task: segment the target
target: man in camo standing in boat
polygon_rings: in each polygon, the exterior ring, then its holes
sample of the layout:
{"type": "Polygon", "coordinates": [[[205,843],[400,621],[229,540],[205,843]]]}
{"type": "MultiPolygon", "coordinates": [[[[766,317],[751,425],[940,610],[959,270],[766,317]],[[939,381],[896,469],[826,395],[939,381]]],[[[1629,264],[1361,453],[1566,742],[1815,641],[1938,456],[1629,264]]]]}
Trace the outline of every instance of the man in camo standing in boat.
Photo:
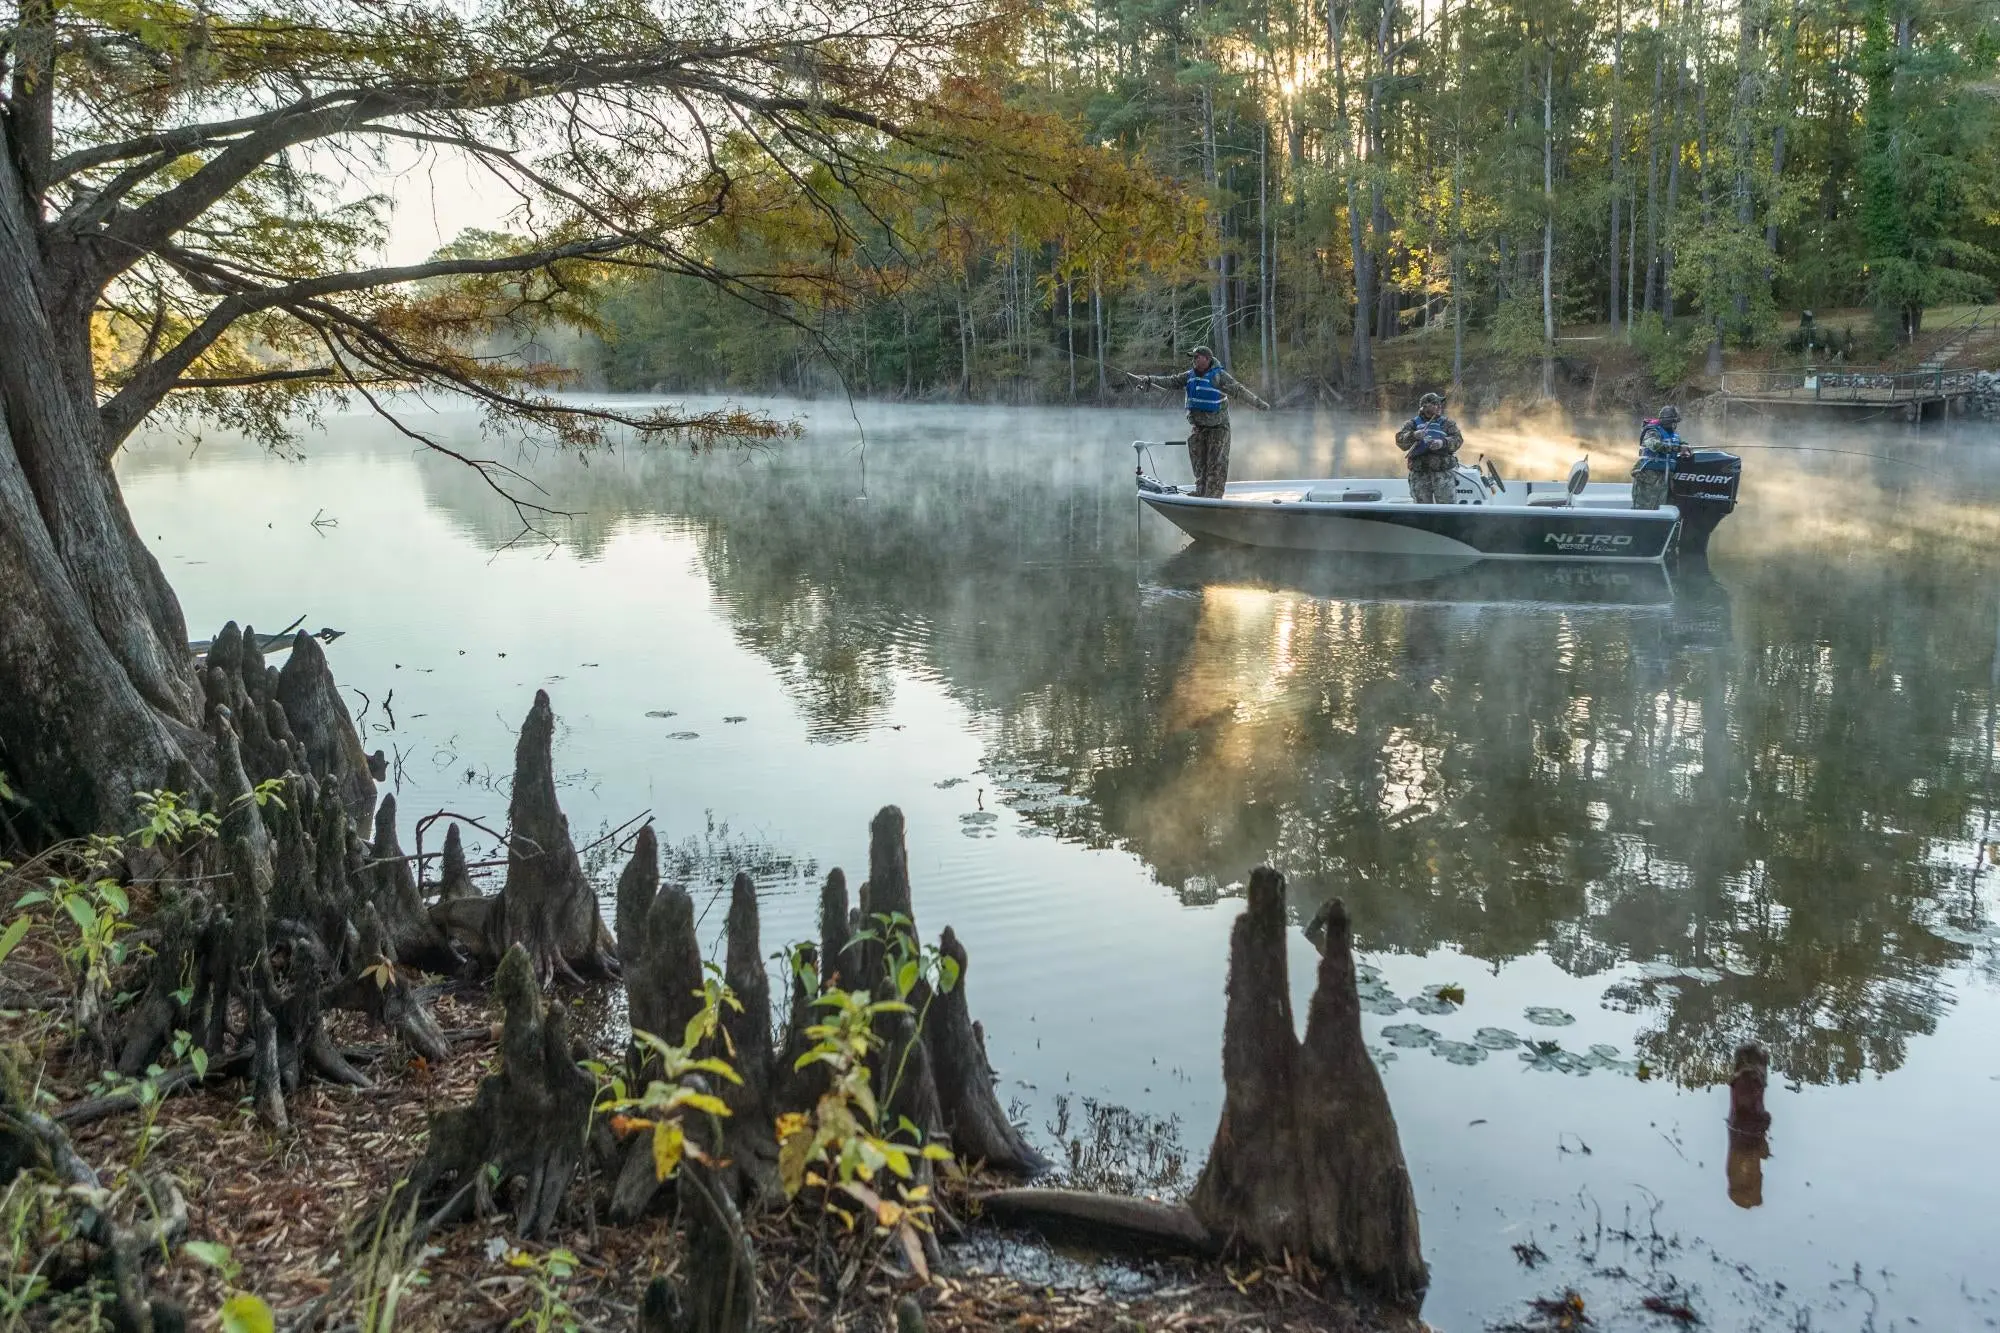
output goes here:
{"type": "Polygon", "coordinates": [[[1264,411],[1271,406],[1219,365],[1206,345],[1193,348],[1191,369],[1172,375],[1128,375],[1131,380],[1145,388],[1184,389],[1190,432],[1187,445],[1198,497],[1222,498],[1228,477],[1231,441],[1227,396],[1242,397],[1264,411]]]}
{"type": "Polygon", "coordinates": [[[1444,399],[1433,391],[1420,398],[1418,413],[1397,431],[1396,442],[1405,455],[1410,493],[1414,502],[1422,504],[1451,504],[1455,502],[1455,472],[1458,452],[1464,442],[1461,430],[1455,421],[1443,415],[1444,399]]]}
{"type": "Polygon", "coordinates": [[[1669,489],[1670,472],[1676,461],[1687,458],[1692,448],[1676,433],[1681,417],[1677,407],[1670,403],[1661,408],[1657,417],[1646,422],[1639,433],[1640,456],[1632,471],[1632,507],[1636,510],[1656,510],[1665,502],[1669,489]]]}

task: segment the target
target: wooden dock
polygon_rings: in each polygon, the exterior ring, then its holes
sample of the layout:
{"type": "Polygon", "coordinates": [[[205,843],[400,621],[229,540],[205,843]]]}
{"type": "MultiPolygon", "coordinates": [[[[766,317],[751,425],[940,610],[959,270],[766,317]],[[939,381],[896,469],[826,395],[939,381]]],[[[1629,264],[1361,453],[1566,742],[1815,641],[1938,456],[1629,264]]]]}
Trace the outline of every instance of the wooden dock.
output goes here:
{"type": "Polygon", "coordinates": [[[1813,408],[1877,415],[1891,412],[1910,423],[1933,417],[1963,416],[1980,385],[1977,370],[1931,366],[1902,371],[1873,367],[1779,371],[1724,371],[1721,386],[1725,409],[1737,404],[1760,407],[1813,408]]]}

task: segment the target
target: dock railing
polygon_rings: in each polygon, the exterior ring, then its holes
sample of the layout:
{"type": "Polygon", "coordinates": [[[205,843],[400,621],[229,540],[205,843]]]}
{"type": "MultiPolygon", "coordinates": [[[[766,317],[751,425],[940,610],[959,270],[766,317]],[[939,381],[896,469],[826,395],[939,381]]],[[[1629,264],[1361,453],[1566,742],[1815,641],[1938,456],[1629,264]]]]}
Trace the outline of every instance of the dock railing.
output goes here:
{"type": "Polygon", "coordinates": [[[1869,403],[1928,401],[1968,393],[1977,387],[1977,371],[1949,369],[1933,365],[1904,372],[1877,367],[1846,367],[1835,369],[1727,371],[1722,374],[1722,392],[1733,397],[1869,403]]]}

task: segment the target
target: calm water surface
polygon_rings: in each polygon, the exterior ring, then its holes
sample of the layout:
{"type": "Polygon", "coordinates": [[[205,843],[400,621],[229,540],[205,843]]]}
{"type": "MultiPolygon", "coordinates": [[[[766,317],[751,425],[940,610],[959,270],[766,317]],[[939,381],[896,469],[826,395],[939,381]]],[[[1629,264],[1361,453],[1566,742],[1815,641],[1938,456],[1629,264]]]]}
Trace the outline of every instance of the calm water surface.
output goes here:
{"type": "MultiPolygon", "coordinates": [[[[1640,1296],[1677,1281],[1717,1326],[1789,1329],[1988,1327],[2000,1320],[2000,941],[1994,875],[2000,453],[1987,433],[1703,434],[1715,443],[1813,444],[1887,456],[1747,450],[1746,507],[1719,532],[1708,574],[1479,574],[1442,580],[1197,559],[1129,497],[1130,438],[1175,433],[1174,414],[863,407],[866,447],[846,406],[774,404],[807,424],[803,440],[753,455],[525,459],[562,519],[538,542],[475,476],[357,415],[300,434],[301,462],[221,439],[149,442],[123,465],[133,507],[202,636],[226,619],[344,629],[329,655],[371,740],[395,755],[404,820],[440,807],[499,823],[514,735],[537,687],[555,700],[564,803],[580,839],[648,810],[704,902],[739,865],[759,876],[768,942],[808,936],[823,871],[865,866],[867,819],[887,801],[906,809],[920,924],[956,926],[971,948],[970,994],[1009,1097],[1051,1148],[1077,1143],[1081,1168],[1166,1190],[1190,1181],[1216,1122],[1226,937],[1248,869],[1266,859],[1290,875],[1297,921],[1344,895],[1386,1011],[1436,985],[1464,987],[1457,1011],[1368,1016],[1422,1204],[1434,1324],[1459,1331],[1518,1316],[1523,1299],[1574,1284],[1611,1326],[1645,1326],[1640,1296]],[[1772,1157],[1730,1182],[1722,1080],[1741,1040],[1772,1050],[1772,1157]],[[1411,1023],[1467,1045],[1482,1027],[1561,1044],[1552,1060],[1501,1049],[1470,1065],[1380,1035],[1411,1023]]],[[[1393,466],[1379,423],[1278,415],[1238,423],[1237,476],[1283,476],[1393,466]]],[[[1586,446],[1603,469],[1626,457],[1622,435],[1476,434],[1509,474],[1557,475],[1586,446]]],[[[420,422],[454,446],[483,450],[473,414],[424,411],[420,422]]],[[[1291,956],[1301,1006],[1315,951],[1300,929],[1291,956]]]]}

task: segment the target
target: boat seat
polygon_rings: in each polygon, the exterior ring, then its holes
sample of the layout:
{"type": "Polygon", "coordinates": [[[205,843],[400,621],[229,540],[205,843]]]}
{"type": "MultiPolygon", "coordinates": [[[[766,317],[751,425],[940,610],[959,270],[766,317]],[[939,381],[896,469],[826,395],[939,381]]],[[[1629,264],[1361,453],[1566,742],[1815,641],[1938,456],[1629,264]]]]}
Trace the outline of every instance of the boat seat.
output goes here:
{"type": "Polygon", "coordinates": [[[1304,498],[1309,503],[1332,503],[1341,502],[1350,503],[1379,502],[1384,498],[1380,489],[1358,490],[1336,490],[1329,488],[1316,488],[1308,491],[1304,498]]]}

